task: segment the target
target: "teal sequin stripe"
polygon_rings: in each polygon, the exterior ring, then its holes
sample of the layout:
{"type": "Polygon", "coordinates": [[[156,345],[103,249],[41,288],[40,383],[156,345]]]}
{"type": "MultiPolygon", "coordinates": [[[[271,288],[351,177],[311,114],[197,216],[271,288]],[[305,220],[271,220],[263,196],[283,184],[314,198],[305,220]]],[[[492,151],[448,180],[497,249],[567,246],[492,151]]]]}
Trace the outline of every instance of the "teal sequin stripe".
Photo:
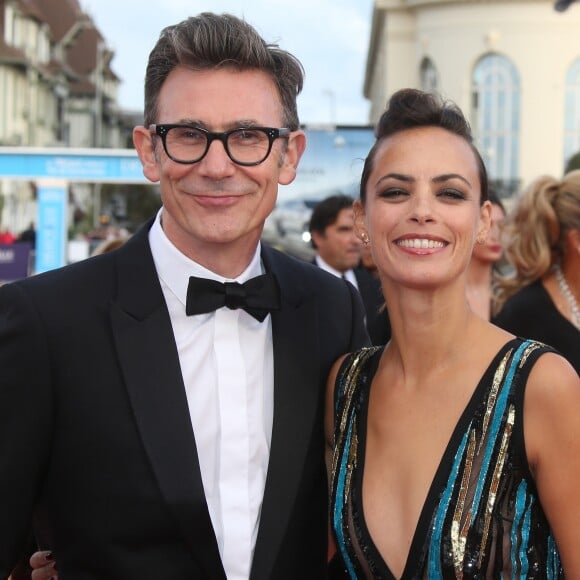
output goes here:
{"type": "Polygon", "coordinates": [[[529,569],[527,553],[529,542],[531,514],[532,505],[534,501],[534,497],[527,494],[527,483],[523,479],[518,488],[516,496],[516,506],[512,531],[511,534],[511,550],[512,572],[511,578],[515,580],[527,576],[529,569]]]}
{"type": "MultiPolygon", "coordinates": [[[[531,343],[529,340],[521,344],[512,357],[509,368],[499,392],[494,408],[489,435],[486,442],[481,469],[481,474],[478,480],[470,511],[472,525],[476,520],[481,506],[485,488],[489,489],[489,476],[491,460],[497,447],[501,442],[501,426],[505,423],[510,391],[515,373],[521,357],[531,343]]],[[[451,498],[458,481],[461,481],[460,471],[470,433],[475,427],[471,423],[464,435],[455,457],[453,467],[433,521],[432,537],[429,550],[429,578],[442,578],[441,561],[442,538],[444,524],[448,511],[451,498]]],[[[529,524],[529,517],[525,521],[529,524]]]]}
{"type": "Polygon", "coordinates": [[[456,453],[452,471],[445,490],[441,499],[433,524],[433,534],[429,552],[429,577],[434,579],[443,577],[441,566],[441,545],[443,528],[451,497],[457,481],[460,468],[468,441],[469,432],[471,431],[471,423],[462,440],[460,447],[456,453]]]}
{"type": "Polygon", "coordinates": [[[343,523],[343,514],[348,496],[348,491],[345,495],[346,482],[348,467],[348,461],[349,451],[352,439],[352,420],[349,425],[344,448],[338,472],[336,475],[336,488],[335,499],[333,507],[333,524],[342,557],[351,578],[356,580],[357,576],[352,562],[349,557],[346,547],[345,537],[343,523]]]}
{"type": "Polygon", "coordinates": [[[346,358],[337,378],[335,403],[334,452],[333,467],[334,465],[332,502],[333,512],[333,526],[344,563],[351,578],[356,580],[357,576],[354,565],[348,553],[346,539],[348,535],[347,524],[344,520],[351,489],[347,483],[351,478],[354,465],[349,465],[349,459],[353,442],[353,433],[356,441],[356,398],[359,373],[364,369],[365,365],[379,347],[364,348],[352,354],[346,358]]]}
{"type": "Polygon", "coordinates": [[[505,419],[505,413],[513,379],[522,354],[531,343],[531,341],[526,341],[519,346],[513,357],[506,377],[505,378],[495,406],[489,437],[487,441],[484,457],[481,469],[481,473],[473,500],[472,507],[472,521],[475,521],[479,509],[484,487],[488,479],[488,475],[492,454],[497,445],[498,435],[502,423],[505,419]]]}
{"type": "Polygon", "coordinates": [[[548,556],[547,569],[547,580],[551,580],[556,579],[560,577],[561,568],[561,564],[558,550],[556,546],[555,540],[551,532],[548,538],[548,548],[547,552],[548,556]]]}

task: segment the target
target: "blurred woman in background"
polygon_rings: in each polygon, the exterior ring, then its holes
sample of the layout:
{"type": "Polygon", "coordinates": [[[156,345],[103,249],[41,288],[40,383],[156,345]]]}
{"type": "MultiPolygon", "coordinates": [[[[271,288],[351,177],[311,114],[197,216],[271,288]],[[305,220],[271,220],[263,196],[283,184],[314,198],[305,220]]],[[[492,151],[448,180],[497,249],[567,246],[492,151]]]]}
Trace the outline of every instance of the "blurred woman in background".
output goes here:
{"type": "Polygon", "coordinates": [[[561,181],[549,176],[539,177],[521,194],[513,211],[508,216],[505,222],[506,246],[506,257],[513,266],[514,272],[499,279],[498,300],[500,311],[494,320],[496,324],[514,334],[535,339],[550,345],[564,355],[580,374],[580,170],[569,172],[561,181]]]}
{"type": "Polygon", "coordinates": [[[466,289],[468,302],[473,312],[486,320],[490,319],[491,315],[495,281],[494,282],[496,265],[502,257],[503,253],[501,230],[502,224],[506,213],[503,204],[495,191],[490,190],[488,198],[491,204],[491,228],[485,240],[479,240],[474,247],[467,274],[467,285],[466,289]]]}

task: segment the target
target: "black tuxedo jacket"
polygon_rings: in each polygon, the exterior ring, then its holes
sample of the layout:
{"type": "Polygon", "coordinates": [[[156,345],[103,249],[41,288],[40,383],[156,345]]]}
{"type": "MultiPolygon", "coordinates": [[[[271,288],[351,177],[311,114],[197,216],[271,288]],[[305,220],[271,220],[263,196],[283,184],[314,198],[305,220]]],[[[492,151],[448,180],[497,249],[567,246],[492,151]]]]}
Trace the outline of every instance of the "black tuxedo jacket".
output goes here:
{"type": "Polygon", "coordinates": [[[366,269],[358,266],[354,271],[357,281],[358,287],[366,313],[366,324],[369,336],[373,345],[384,345],[390,340],[391,334],[391,329],[388,314],[384,305],[384,299],[381,286],[379,279],[366,269]]]}
{"type": "MultiPolygon", "coordinates": [[[[61,580],[201,579],[226,580],[203,491],[196,449],[172,327],[152,259],[145,226],[119,250],[0,288],[0,563],[0,577],[6,578],[15,562],[33,516],[39,536],[55,551],[61,580]]],[[[325,381],[331,364],[342,354],[367,344],[361,301],[354,289],[312,266],[264,246],[262,256],[266,269],[277,275],[282,291],[282,309],[272,314],[274,361],[274,419],[269,466],[251,575],[252,580],[319,579],[325,575],[327,529],[327,487],[324,462],[323,406],[325,381]]]]}
{"type": "MultiPolygon", "coordinates": [[[[365,314],[365,323],[372,345],[380,346],[385,344],[390,340],[391,334],[390,322],[387,311],[384,307],[384,299],[381,286],[379,279],[366,269],[361,267],[356,267],[353,271],[357,280],[358,290],[363,303],[365,314]]],[[[311,263],[318,267],[316,257],[312,259],[311,263]]]]}

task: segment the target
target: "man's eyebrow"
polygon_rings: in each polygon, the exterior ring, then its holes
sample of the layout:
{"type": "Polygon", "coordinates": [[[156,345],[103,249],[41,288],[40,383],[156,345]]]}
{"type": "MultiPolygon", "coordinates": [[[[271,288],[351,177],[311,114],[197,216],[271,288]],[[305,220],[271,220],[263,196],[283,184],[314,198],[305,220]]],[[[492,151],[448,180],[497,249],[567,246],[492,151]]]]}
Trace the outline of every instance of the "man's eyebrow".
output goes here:
{"type": "MultiPolygon", "coordinates": [[[[249,128],[263,125],[252,119],[238,119],[226,125],[226,130],[230,129],[243,128],[249,128]]],[[[208,125],[204,122],[199,119],[187,118],[183,118],[178,120],[175,124],[179,124],[190,125],[208,130],[210,130],[208,125]]]]}

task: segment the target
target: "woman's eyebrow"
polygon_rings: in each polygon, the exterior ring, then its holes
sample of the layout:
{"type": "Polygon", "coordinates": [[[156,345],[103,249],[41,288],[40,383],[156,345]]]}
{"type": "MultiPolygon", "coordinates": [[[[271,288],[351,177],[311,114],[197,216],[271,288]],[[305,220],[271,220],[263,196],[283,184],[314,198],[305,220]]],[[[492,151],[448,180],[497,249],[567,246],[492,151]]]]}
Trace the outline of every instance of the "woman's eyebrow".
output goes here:
{"type": "Polygon", "coordinates": [[[453,173],[448,173],[450,174],[445,174],[437,176],[432,179],[433,182],[438,183],[444,182],[453,179],[459,179],[465,183],[471,188],[471,184],[466,178],[459,174],[453,173]]]}

